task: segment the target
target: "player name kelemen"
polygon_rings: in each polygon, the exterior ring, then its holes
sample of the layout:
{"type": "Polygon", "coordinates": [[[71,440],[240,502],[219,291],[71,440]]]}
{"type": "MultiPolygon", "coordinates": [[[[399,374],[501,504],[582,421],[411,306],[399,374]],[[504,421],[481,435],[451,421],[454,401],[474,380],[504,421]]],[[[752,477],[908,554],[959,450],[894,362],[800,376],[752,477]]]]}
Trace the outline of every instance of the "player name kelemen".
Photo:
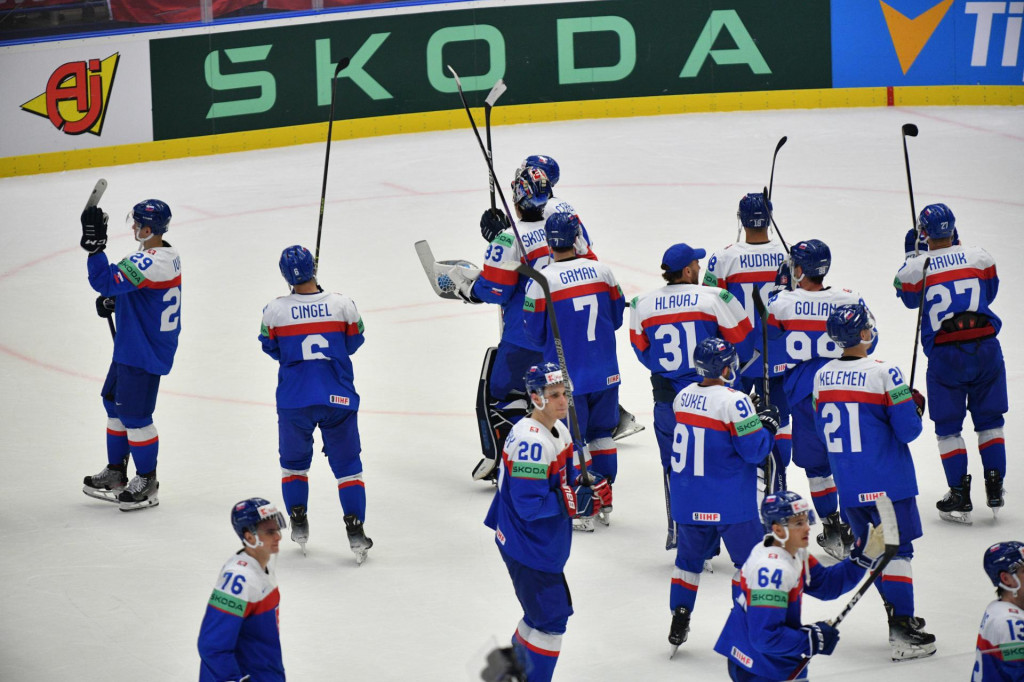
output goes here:
{"type": "Polygon", "coordinates": [[[819,385],[826,386],[844,385],[851,386],[866,386],[867,373],[859,371],[833,370],[819,370],[818,377],[819,385]]]}

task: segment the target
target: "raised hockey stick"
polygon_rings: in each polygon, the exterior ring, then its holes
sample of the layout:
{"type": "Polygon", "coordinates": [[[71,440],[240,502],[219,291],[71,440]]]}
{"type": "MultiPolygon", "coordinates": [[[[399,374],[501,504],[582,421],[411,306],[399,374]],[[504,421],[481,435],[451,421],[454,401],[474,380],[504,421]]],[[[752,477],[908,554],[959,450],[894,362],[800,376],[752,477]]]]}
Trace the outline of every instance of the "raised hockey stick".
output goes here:
{"type": "Polygon", "coordinates": [[[329,114],[324,168],[319,210],[317,237],[314,258],[314,274],[317,273],[322,230],[325,202],[332,135],[338,75],[350,64],[350,57],[341,57],[334,72],[332,80],[332,90],[329,114]]]}
{"type": "Polygon", "coordinates": [[[762,195],[765,203],[765,207],[768,211],[770,220],[787,254],[789,254],[790,249],[783,236],[782,235],[774,218],[773,211],[768,208],[769,192],[768,188],[764,186],[762,195]]]}
{"type": "Polygon", "coordinates": [[[915,333],[911,372],[910,376],[909,387],[913,392],[915,377],[918,352],[918,346],[923,318],[923,312],[926,290],[927,273],[930,262],[930,255],[923,262],[922,281],[915,333]]]}
{"type": "Polygon", "coordinates": [[[561,338],[557,318],[555,313],[549,285],[546,278],[542,273],[525,263],[521,263],[516,268],[517,272],[534,280],[538,283],[544,293],[546,309],[560,370],[562,374],[568,402],[568,413],[571,433],[575,443],[580,445],[579,452],[580,483],[585,486],[590,486],[594,481],[588,472],[582,446],[584,442],[581,435],[576,411],[561,338]]]}
{"type": "MultiPolygon", "coordinates": [[[[108,184],[107,180],[100,178],[95,184],[85,205],[85,209],[91,208],[98,205],[106,189],[108,184]]],[[[112,339],[116,338],[116,327],[112,315],[106,318],[112,339]]]]}
{"type": "Polygon", "coordinates": [[[770,199],[772,195],[773,182],[776,159],[781,148],[788,140],[788,136],[783,136],[778,142],[773,155],[770,179],[767,195],[767,198],[770,199]]]}
{"type": "MultiPolygon", "coordinates": [[[[899,529],[892,501],[884,496],[874,501],[878,512],[885,540],[885,550],[878,562],[844,608],[837,617],[829,621],[833,627],[837,627],[881,575],[884,570],[897,553],[900,543],[899,529]]],[[[810,659],[804,659],[795,670],[787,679],[799,679],[801,674],[809,663],[810,659]]]]}
{"type": "MultiPolygon", "coordinates": [[[[507,88],[502,79],[499,79],[492,88],[487,97],[484,104],[485,118],[486,146],[487,154],[491,167],[493,167],[493,158],[491,132],[491,111],[496,102],[507,88]]],[[[496,209],[495,188],[495,179],[493,173],[489,173],[489,187],[490,203],[492,211],[496,209]]]]}
{"type": "Polygon", "coordinates": [[[911,123],[907,123],[902,126],[902,139],[905,162],[912,219],[912,228],[915,232],[915,256],[919,255],[918,241],[920,237],[920,231],[917,224],[917,217],[912,186],[910,163],[906,137],[916,137],[918,134],[918,129],[916,125],[911,123]]]}
{"type": "MultiPolygon", "coordinates": [[[[767,311],[761,296],[760,287],[755,284],[752,290],[752,295],[756,313],[761,320],[762,356],[762,395],[766,406],[771,406],[769,374],[769,366],[767,328],[767,311]]],[[[765,488],[765,495],[769,494],[775,490],[776,467],[775,456],[770,449],[764,464],[765,488]]],[[[772,450],[774,450],[774,437],[772,450]]]]}

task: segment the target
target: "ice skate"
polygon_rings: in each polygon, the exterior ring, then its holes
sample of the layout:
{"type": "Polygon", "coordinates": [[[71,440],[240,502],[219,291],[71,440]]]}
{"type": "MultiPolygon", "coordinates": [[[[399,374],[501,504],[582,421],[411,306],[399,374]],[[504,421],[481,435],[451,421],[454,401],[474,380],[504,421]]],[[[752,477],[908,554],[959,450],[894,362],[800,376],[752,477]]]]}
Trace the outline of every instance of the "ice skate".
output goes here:
{"type": "Polygon", "coordinates": [[[612,438],[617,441],[639,432],[646,428],[637,422],[635,416],[626,410],[620,404],[619,409],[619,422],[612,432],[612,438]]]}
{"type": "Polygon", "coordinates": [[[309,536],[309,526],[305,505],[295,505],[290,509],[291,541],[298,543],[304,556],[307,554],[306,550],[306,546],[309,536]]]}
{"type": "Polygon", "coordinates": [[[594,517],[579,517],[572,519],[572,530],[574,531],[592,533],[595,531],[594,517]]]}
{"type": "Polygon", "coordinates": [[[114,469],[108,466],[94,476],[86,476],[83,481],[83,492],[91,497],[118,504],[118,496],[125,488],[128,482],[127,475],[123,469],[114,469]]]}
{"type": "Polygon", "coordinates": [[[602,507],[596,517],[597,521],[606,527],[610,525],[610,515],[613,511],[613,507],[608,506],[606,507],[602,507]]]}
{"type": "Polygon", "coordinates": [[[668,640],[672,646],[672,650],[670,654],[670,659],[673,658],[680,645],[686,641],[688,637],[690,617],[690,610],[683,606],[678,606],[673,613],[668,640]]]}
{"type": "Polygon", "coordinates": [[[970,497],[971,475],[967,474],[962,477],[960,486],[951,487],[943,499],[937,502],[936,506],[942,519],[950,522],[968,525],[972,525],[971,511],[974,509],[970,497]]]}
{"type": "Polygon", "coordinates": [[[833,512],[822,520],[822,533],[818,534],[816,539],[818,544],[832,557],[840,561],[848,557],[853,539],[849,526],[842,521],[838,512],[833,512]]]}
{"type": "Polygon", "coordinates": [[[373,541],[365,535],[363,524],[354,514],[344,516],[344,520],[351,550],[356,554],[357,564],[361,565],[366,559],[368,551],[373,545],[373,541]]]}
{"type": "Polygon", "coordinates": [[[889,616],[889,640],[892,660],[896,662],[927,657],[936,653],[935,636],[922,630],[926,622],[921,618],[907,616],[897,617],[889,616]]]}
{"type": "Polygon", "coordinates": [[[710,574],[713,574],[714,572],[713,566],[710,559],[704,561],[703,566],[703,572],[710,574]]]}
{"type": "Polygon", "coordinates": [[[1004,500],[1003,498],[1005,491],[1003,487],[1003,478],[997,470],[992,469],[985,472],[986,501],[988,507],[992,509],[993,515],[997,517],[999,510],[1004,506],[1004,500]]]}
{"type": "Polygon", "coordinates": [[[154,473],[146,476],[135,475],[118,497],[120,511],[127,512],[159,505],[158,492],[159,484],[154,473]]]}
{"type": "Polygon", "coordinates": [[[472,477],[474,481],[484,480],[488,480],[496,484],[497,476],[497,460],[489,458],[482,458],[475,467],[472,473],[472,477]]]}

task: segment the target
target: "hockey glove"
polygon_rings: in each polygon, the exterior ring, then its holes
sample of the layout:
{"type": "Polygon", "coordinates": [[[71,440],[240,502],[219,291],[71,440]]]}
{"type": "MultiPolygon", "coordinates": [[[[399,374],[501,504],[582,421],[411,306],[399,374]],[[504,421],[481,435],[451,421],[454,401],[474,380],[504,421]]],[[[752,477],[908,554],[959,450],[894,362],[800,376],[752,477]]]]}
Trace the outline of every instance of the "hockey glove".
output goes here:
{"type": "Polygon", "coordinates": [[[876,526],[869,524],[866,543],[859,537],[851,553],[850,559],[865,569],[873,570],[878,563],[885,550],[885,539],[883,529],[881,525],[876,526]]]}
{"type": "MultiPolygon", "coordinates": [[[[562,482],[559,487],[559,492],[561,493],[563,504],[569,517],[574,518],[580,516],[580,505],[581,503],[579,491],[586,490],[588,493],[587,497],[589,498],[589,488],[571,485],[567,482],[562,482]]],[[[585,501],[589,505],[590,501],[589,499],[585,501]]]]}
{"type": "Polygon", "coordinates": [[[475,297],[472,292],[473,286],[476,280],[479,276],[479,272],[472,271],[462,266],[456,265],[449,270],[447,275],[454,287],[454,293],[465,303],[469,303],[474,304],[481,303],[481,300],[475,297]]]}
{"type": "Polygon", "coordinates": [[[778,268],[774,283],[776,289],[793,290],[792,277],[790,261],[787,259],[782,262],[778,268]]]}
{"type": "Polygon", "coordinates": [[[826,621],[820,621],[813,624],[803,626],[801,630],[807,633],[809,642],[809,653],[804,655],[805,658],[809,658],[815,655],[831,655],[836,647],[840,637],[839,631],[826,621]]]}
{"type": "Polygon", "coordinates": [[[762,427],[768,430],[773,437],[776,434],[780,425],[780,417],[779,410],[773,405],[763,405],[757,411],[757,415],[761,423],[762,427]]]}
{"type": "Polygon", "coordinates": [[[912,389],[912,399],[916,407],[916,410],[919,417],[923,417],[924,411],[925,413],[926,401],[925,396],[916,389],[912,389]]]}
{"type": "Polygon", "coordinates": [[[592,486],[593,495],[597,498],[597,506],[599,510],[613,507],[612,485],[603,477],[592,486]]]}
{"type": "Polygon", "coordinates": [[[492,242],[501,232],[510,227],[510,223],[508,218],[501,209],[488,209],[483,214],[480,221],[481,234],[488,243],[492,242]]]}
{"type": "Polygon", "coordinates": [[[79,245],[91,255],[101,252],[105,249],[107,238],[107,226],[108,216],[97,205],[85,209],[81,215],[82,235],[79,245]]]}
{"type": "Polygon", "coordinates": [[[109,318],[114,314],[115,308],[115,297],[108,297],[101,295],[97,297],[95,304],[96,306],[97,314],[102,318],[109,318]]]}

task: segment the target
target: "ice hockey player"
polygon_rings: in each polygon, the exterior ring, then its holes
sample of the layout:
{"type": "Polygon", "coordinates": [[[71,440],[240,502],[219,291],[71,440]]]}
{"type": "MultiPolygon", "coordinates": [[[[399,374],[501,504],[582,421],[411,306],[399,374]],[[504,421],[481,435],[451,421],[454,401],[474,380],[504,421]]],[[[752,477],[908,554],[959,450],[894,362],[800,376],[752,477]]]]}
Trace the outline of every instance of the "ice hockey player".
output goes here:
{"type": "MultiPolygon", "coordinates": [[[[662,277],[667,285],[635,298],[630,303],[630,340],[638,359],[650,371],[653,391],[655,433],[660,452],[667,508],[671,508],[669,481],[670,462],[673,455],[673,435],[676,423],[672,405],[677,393],[689,384],[702,381],[693,364],[691,349],[708,337],[719,337],[734,345],[742,363],[750,359],[753,349],[752,327],[742,306],[728,291],[701,285],[699,260],[705,257],[706,251],[681,243],[668,247],[661,261],[662,277]]],[[[666,550],[676,548],[676,532],[673,524],[666,541],[666,550]]]]}
{"type": "MultiPolygon", "coordinates": [[[[693,363],[702,380],[687,386],[674,399],[675,424],[670,475],[672,514],[678,530],[678,543],[670,591],[670,609],[673,615],[668,640],[676,648],[686,641],[704,564],[714,556],[723,540],[738,574],[750,551],[764,537],[758,511],[758,468],[769,454],[779,425],[777,408],[766,405],[757,413],[746,393],[729,388],[739,377],[739,359],[733,345],[717,337],[711,337],[699,342],[693,353],[693,363]]],[[[738,596],[738,580],[734,579],[734,598],[738,596]]]]}
{"type": "Polygon", "coordinates": [[[153,419],[161,376],[170,373],[178,343],[181,306],[181,266],[178,251],[162,239],[172,219],[170,208],[163,201],[148,199],[135,205],[126,219],[140,248],[113,266],[105,255],[108,216],[97,206],[87,208],[81,215],[82,235],[80,246],[89,253],[87,263],[90,286],[100,294],[95,304],[101,317],[115,316],[117,333],[114,339],[113,358],[100,394],[108,417],[106,432],[107,466],[97,474],[83,478],[83,491],[86,495],[119,504],[120,511],[131,511],[159,505],[157,470],[159,439],[153,419]],[[127,467],[129,456],[134,459],[137,474],[128,482],[127,467]]]}
{"type": "Polygon", "coordinates": [[[259,338],[263,351],[280,363],[276,396],[283,499],[292,521],[291,539],[299,544],[304,553],[309,536],[308,505],[308,475],[313,455],[313,431],[319,427],[324,444],[323,448],[336,481],[349,544],[358,564],[362,564],[374,542],[365,535],[366,500],[358,425],[359,395],[355,391],[351,356],[364,342],[364,326],[354,301],[344,294],[324,292],[317,283],[314,259],[310,251],[298,244],[283,249],[279,263],[281,274],[291,287],[291,293],[270,302],[264,309],[259,338]]]}
{"type": "MultiPolygon", "coordinates": [[[[593,471],[602,475],[611,486],[615,483],[617,472],[617,447],[611,435],[619,420],[618,397],[620,378],[617,360],[615,331],[622,326],[625,301],[621,289],[610,268],[602,262],[577,257],[574,246],[580,232],[579,219],[573,214],[555,213],[545,222],[546,238],[554,261],[541,271],[548,283],[557,320],[581,436],[584,442],[576,445],[586,448],[593,459],[593,471]]],[[[548,302],[539,283],[532,281],[527,286],[524,303],[524,322],[527,336],[531,342],[544,349],[544,361],[553,363],[559,360],[547,312],[548,302]]],[[[593,531],[593,519],[588,517],[574,524],[574,529],[593,531]]],[[[609,510],[602,510],[599,518],[607,524],[609,510]]]]}
{"type": "Polygon", "coordinates": [[[503,464],[499,471],[497,490],[485,520],[485,525],[494,530],[499,553],[506,565],[524,614],[512,639],[513,646],[530,682],[545,682],[552,679],[567,621],[573,612],[564,567],[570,553],[572,530],[570,519],[577,516],[593,516],[601,507],[612,505],[611,487],[598,474],[590,487],[582,485],[574,471],[574,446],[568,429],[562,422],[569,414],[564,375],[556,364],[545,363],[529,368],[525,376],[525,387],[533,409],[531,414],[515,424],[503,448],[503,464]]]}
{"type": "MultiPolygon", "coordinates": [[[[766,201],[762,193],[748,193],[739,202],[737,217],[744,234],[744,241],[725,246],[710,257],[703,284],[728,290],[743,306],[754,330],[753,335],[756,350],[762,356],[766,353],[762,341],[762,318],[756,309],[753,293],[758,288],[762,304],[766,304],[773,289],[776,273],[789,254],[780,243],[771,241],[769,237],[771,202],[766,201]]],[[[768,350],[768,358],[770,403],[780,410],[780,426],[773,449],[776,483],[772,489],[786,489],[785,471],[791,457],[791,431],[788,406],[782,384],[782,376],[786,366],[783,349],[768,350]]],[[[742,372],[737,387],[748,393],[754,392],[764,402],[764,357],[751,363],[742,372]]]]}
{"type": "Polygon", "coordinates": [[[782,382],[792,421],[792,463],[805,470],[808,479],[812,502],[822,523],[822,531],[817,538],[818,544],[837,560],[849,555],[853,540],[848,524],[841,518],[836,488],[826,449],[815,430],[811,393],[815,374],[828,360],[841,356],[841,351],[826,333],[826,319],[837,306],[850,303],[864,302],[860,295],[848,289],[837,289],[825,286],[822,281],[830,268],[831,256],[829,247],[820,240],[812,239],[794,244],[790,254],[792,273],[788,262],[780,268],[778,283],[792,283],[796,288],[782,291],[770,299],[767,310],[768,337],[771,348],[785,348],[784,361],[789,365],[782,382]],[[771,342],[777,339],[779,346],[771,342]]]}
{"type": "Polygon", "coordinates": [[[972,478],[968,471],[966,444],[961,434],[966,414],[970,410],[983,466],[987,505],[996,513],[1004,504],[1003,482],[1006,470],[1006,450],[1003,428],[1008,405],[1006,371],[998,335],[1002,322],[990,308],[997,294],[999,283],[994,258],[982,248],[955,244],[955,216],[946,204],[931,204],[919,213],[919,226],[928,243],[928,251],[906,261],[897,273],[894,283],[898,296],[906,307],[916,310],[923,306],[921,321],[921,342],[928,361],[926,384],[929,401],[929,416],[933,423],[949,491],[936,505],[942,519],[970,525],[973,508],[970,492],[972,478]]]}
{"type": "Polygon", "coordinates": [[[875,321],[868,308],[861,303],[838,306],[829,316],[826,324],[829,338],[842,349],[842,357],[828,361],[814,376],[813,392],[817,432],[828,451],[840,497],[855,538],[861,542],[866,540],[871,523],[879,523],[875,501],[883,495],[892,501],[899,528],[900,547],[876,584],[885,604],[889,622],[889,640],[894,661],[930,656],[936,652],[935,637],[924,631],[924,619],[914,617],[914,594],[911,564],[914,540],[923,536],[916,500],[918,491],[913,460],[908,446],[922,431],[921,416],[925,406],[924,397],[906,384],[899,368],[891,363],[867,358],[868,349],[876,343],[875,321]]]}
{"type": "Polygon", "coordinates": [[[271,557],[278,553],[282,530],[287,526],[286,520],[273,504],[262,498],[255,497],[236,503],[231,512],[231,524],[244,545],[220,570],[201,625],[198,641],[198,649],[201,660],[199,682],[255,680],[270,682],[285,681],[279,630],[279,593],[274,573],[270,565],[271,557]]]}
{"type": "MultiPolygon", "coordinates": [[[[752,550],[741,570],[740,585],[741,594],[732,609],[714,649],[728,659],[729,678],[737,682],[765,682],[791,679],[803,662],[817,655],[832,655],[839,639],[839,632],[826,620],[803,626],[801,618],[802,597],[804,593],[821,600],[835,599],[856,586],[867,568],[872,568],[884,552],[885,538],[880,524],[872,529],[864,546],[855,548],[850,557],[832,566],[823,566],[808,551],[811,527],[816,521],[811,505],[795,492],[781,491],[764,497],[761,513],[767,535],[752,550]]],[[[800,679],[806,679],[806,669],[800,679]]]]}
{"type": "Polygon", "coordinates": [[[986,550],[983,559],[984,570],[996,588],[997,599],[989,604],[982,619],[977,640],[975,664],[970,682],[1011,682],[1024,680],[1024,543],[1017,541],[996,543],[986,550]]]}

